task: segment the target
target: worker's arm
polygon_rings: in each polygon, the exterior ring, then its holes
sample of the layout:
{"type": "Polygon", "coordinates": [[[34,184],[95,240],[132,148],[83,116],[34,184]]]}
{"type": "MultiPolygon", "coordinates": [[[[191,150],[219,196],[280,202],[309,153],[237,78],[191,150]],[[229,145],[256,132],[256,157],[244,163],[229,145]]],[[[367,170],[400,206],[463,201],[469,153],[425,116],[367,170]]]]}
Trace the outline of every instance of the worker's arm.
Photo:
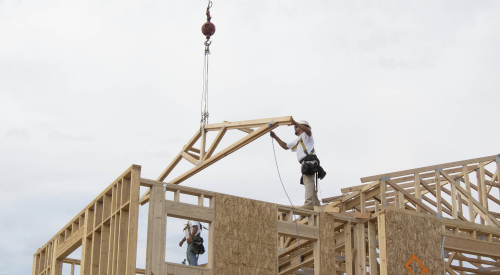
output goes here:
{"type": "Polygon", "coordinates": [[[309,128],[305,125],[297,123],[296,121],[292,119],[292,122],[294,126],[299,128],[304,132],[310,137],[311,136],[311,132],[309,128]]]}
{"type": "Polygon", "coordinates": [[[289,149],[286,143],[281,140],[273,131],[270,131],[270,134],[272,138],[274,138],[283,149],[287,150],[289,149]]]}
{"type": "Polygon", "coordinates": [[[187,242],[189,245],[192,241],[192,238],[195,236],[198,231],[198,227],[197,225],[193,225],[193,229],[190,236],[187,238],[187,242]]]}
{"type": "Polygon", "coordinates": [[[179,245],[181,248],[184,242],[185,240],[186,242],[186,238],[185,237],[180,241],[179,245]]]}

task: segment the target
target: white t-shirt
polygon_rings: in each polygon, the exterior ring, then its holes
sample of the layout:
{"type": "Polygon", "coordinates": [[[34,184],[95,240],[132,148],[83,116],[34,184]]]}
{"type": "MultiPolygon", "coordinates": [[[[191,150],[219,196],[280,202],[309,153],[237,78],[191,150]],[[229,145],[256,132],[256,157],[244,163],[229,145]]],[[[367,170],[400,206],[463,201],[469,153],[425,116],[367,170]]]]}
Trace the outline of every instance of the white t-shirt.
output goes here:
{"type": "MultiPolygon", "coordinates": [[[[306,156],[306,154],[303,149],[302,144],[298,140],[302,139],[308,153],[310,154],[314,147],[314,141],[312,131],[311,132],[311,136],[308,136],[304,131],[299,137],[298,135],[297,139],[292,142],[288,143],[287,146],[290,149],[292,149],[292,152],[297,152],[297,158],[299,162],[306,156]]],[[[316,155],[316,151],[311,154],[316,155]]]]}
{"type": "Polygon", "coordinates": [[[198,230],[196,234],[194,235],[196,236],[200,235],[201,231],[200,229],[201,227],[199,222],[195,221],[188,221],[190,231],[187,230],[187,228],[185,229],[184,230],[186,238],[186,239],[190,237],[190,233],[188,232],[193,232],[193,226],[197,226],[198,228],[198,230]]]}

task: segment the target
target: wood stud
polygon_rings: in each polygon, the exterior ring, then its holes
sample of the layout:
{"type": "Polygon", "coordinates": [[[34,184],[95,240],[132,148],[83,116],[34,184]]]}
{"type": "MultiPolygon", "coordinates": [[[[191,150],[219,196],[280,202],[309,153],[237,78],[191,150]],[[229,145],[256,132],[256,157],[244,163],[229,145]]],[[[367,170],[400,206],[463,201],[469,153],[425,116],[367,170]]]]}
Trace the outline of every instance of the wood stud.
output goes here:
{"type": "MultiPolygon", "coordinates": [[[[55,235],[33,258],[37,261],[34,265],[33,274],[38,275],[42,274],[61,275],[63,262],[65,257],[81,246],[80,275],[120,274],[129,275],[135,274],[137,233],[139,204],[140,166],[133,165],[109,186],[92,202],[55,235]],[[77,232],[81,232],[82,237],[78,238],[77,232]],[[121,241],[121,246],[117,246],[116,241],[121,241]],[[116,239],[112,238],[116,234],[116,239]],[[115,228],[119,229],[114,232],[115,228]],[[118,253],[119,249],[123,250],[118,253]]],[[[74,274],[74,264],[72,264],[71,273],[74,274]]]]}

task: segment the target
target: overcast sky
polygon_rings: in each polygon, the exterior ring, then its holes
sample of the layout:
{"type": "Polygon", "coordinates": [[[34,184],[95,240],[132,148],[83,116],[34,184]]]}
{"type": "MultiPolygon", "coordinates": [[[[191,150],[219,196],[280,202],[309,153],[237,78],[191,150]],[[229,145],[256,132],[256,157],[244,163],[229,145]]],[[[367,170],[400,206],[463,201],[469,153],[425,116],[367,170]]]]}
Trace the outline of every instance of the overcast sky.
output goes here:
{"type": "MultiPolygon", "coordinates": [[[[214,0],[212,14],[217,30],[212,39],[209,81],[209,123],[287,116],[308,120],[314,133],[317,153],[328,175],[320,184],[322,198],[340,195],[340,188],[360,184],[361,177],[429,165],[496,154],[500,152],[500,1],[378,1],[214,0]]],[[[57,0],[0,0],[0,211],[0,274],[30,274],[35,250],[42,246],[131,164],[142,165],[142,177],[155,179],[199,128],[204,42],[200,29],[205,19],[206,1],[110,0],[61,1],[57,0]]],[[[278,179],[270,137],[266,135],[186,181],[184,185],[281,204],[289,204],[278,179]]],[[[300,169],[295,155],[275,145],[278,163],[283,181],[294,204],[303,204],[303,188],[299,183],[300,169]]],[[[184,249],[174,248],[182,234],[174,221],[167,255],[174,263],[182,260],[184,249]]],[[[281,127],[275,131],[285,142],[294,139],[292,127],[281,127]]],[[[246,134],[235,130],[221,146],[228,145],[246,134]]],[[[173,177],[191,168],[187,161],[172,172],[173,177]]],[[[144,252],[138,254],[138,266],[144,266],[144,252]]],[[[144,245],[145,231],[139,230],[140,245],[144,245]]],[[[141,209],[141,220],[147,215],[147,209],[141,209]]]]}

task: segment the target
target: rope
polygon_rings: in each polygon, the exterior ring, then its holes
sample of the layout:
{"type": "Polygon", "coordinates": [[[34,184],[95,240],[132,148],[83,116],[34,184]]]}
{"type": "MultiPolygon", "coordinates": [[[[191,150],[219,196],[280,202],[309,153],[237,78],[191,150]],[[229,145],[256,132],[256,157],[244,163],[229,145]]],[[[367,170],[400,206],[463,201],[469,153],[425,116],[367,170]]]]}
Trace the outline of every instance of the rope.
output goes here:
{"type": "MultiPolygon", "coordinates": [[[[292,207],[293,214],[295,217],[295,209],[291,200],[287,193],[287,192],[281,178],[279,170],[275,152],[274,143],[273,139],[271,136],[272,145],[274,156],[276,166],[279,178],[284,191],[292,207]]],[[[300,271],[301,269],[302,274],[304,274],[304,272],[302,264],[302,260],[300,244],[300,238],[298,233],[298,229],[297,220],[295,220],[296,230],[297,238],[297,242],[299,250],[299,258],[301,267],[300,271]]]]}
{"type": "Polygon", "coordinates": [[[318,184],[318,186],[320,193],[321,201],[321,203],[323,199],[322,195],[321,188],[320,186],[322,185],[318,184]]]}

